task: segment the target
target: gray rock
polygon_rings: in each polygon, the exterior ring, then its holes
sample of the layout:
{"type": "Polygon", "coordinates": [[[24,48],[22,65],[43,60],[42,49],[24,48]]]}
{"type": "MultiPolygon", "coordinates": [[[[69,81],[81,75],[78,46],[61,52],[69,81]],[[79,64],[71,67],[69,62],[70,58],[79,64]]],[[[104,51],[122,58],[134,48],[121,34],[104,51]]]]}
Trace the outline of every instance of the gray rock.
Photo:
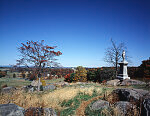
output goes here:
{"type": "Polygon", "coordinates": [[[107,81],[106,85],[117,86],[120,84],[120,80],[119,79],[115,79],[113,80],[107,81]]]}
{"type": "Polygon", "coordinates": [[[149,82],[145,84],[148,85],[146,86],[150,87],[150,82],[149,82]]]}
{"type": "Polygon", "coordinates": [[[34,92],[34,87],[30,88],[29,87],[28,92],[34,92]]]}
{"type": "Polygon", "coordinates": [[[16,105],[17,104],[0,104],[0,116],[24,116],[24,113],[25,109],[16,105]]]}
{"type": "Polygon", "coordinates": [[[105,109],[109,108],[109,102],[103,100],[99,100],[95,102],[94,102],[91,107],[92,110],[96,110],[105,109]]]}
{"type": "Polygon", "coordinates": [[[56,83],[54,84],[60,87],[61,87],[69,86],[69,83],[67,82],[58,82],[60,83],[56,83]]]}
{"type": "Polygon", "coordinates": [[[43,90],[52,90],[56,89],[56,86],[52,85],[47,85],[49,86],[43,86],[43,90]]]}
{"type": "Polygon", "coordinates": [[[40,84],[41,85],[43,84],[41,82],[39,83],[38,80],[33,80],[31,83],[32,86],[38,86],[40,84]]]}
{"type": "Polygon", "coordinates": [[[86,82],[76,82],[76,84],[83,84],[84,85],[89,83],[86,82]]]}
{"type": "Polygon", "coordinates": [[[150,116],[150,98],[146,98],[146,100],[145,98],[143,102],[144,110],[145,111],[147,112],[143,112],[143,115],[148,116],[150,116]]]}
{"type": "Polygon", "coordinates": [[[124,86],[135,85],[142,85],[147,83],[137,80],[129,79],[125,79],[125,81],[124,79],[120,85],[124,86]]]}
{"type": "Polygon", "coordinates": [[[112,92],[111,94],[113,94],[114,93],[119,95],[119,100],[122,101],[130,101],[128,102],[133,101],[138,101],[149,93],[150,92],[145,90],[139,89],[134,89],[120,88],[122,89],[117,89],[112,92]]]}
{"type": "Polygon", "coordinates": [[[3,88],[1,92],[4,93],[10,93],[14,91],[15,90],[17,89],[14,87],[6,87],[4,88],[3,88]]]}
{"type": "Polygon", "coordinates": [[[115,107],[119,113],[121,113],[123,116],[130,115],[128,114],[133,115],[135,116],[136,115],[138,111],[135,105],[131,104],[130,102],[124,101],[120,101],[115,103],[115,107]]]}
{"type": "Polygon", "coordinates": [[[26,92],[33,92],[35,90],[33,89],[37,87],[33,87],[32,85],[26,85],[28,86],[24,86],[20,89],[26,92]]]}
{"type": "Polygon", "coordinates": [[[54,109],[50,108],[44,108],[44,116],[57,116],[57,115],[54,109]]]}
{"type": "Polygon", "coordinates": [[[80,88],[85,88],[85,86],[81,85],[80,88]]]}

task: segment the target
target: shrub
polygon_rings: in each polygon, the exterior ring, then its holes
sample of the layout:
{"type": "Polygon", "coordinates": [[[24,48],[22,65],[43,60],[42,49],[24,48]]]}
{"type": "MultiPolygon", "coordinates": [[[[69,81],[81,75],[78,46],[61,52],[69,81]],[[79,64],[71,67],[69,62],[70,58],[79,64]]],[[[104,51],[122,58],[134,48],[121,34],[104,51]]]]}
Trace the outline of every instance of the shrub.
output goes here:
{"type": "Polygon", "coordinates": [[[65,80],[65,81],[70,82],[70,74],[68,74],[64,76],[65,80]]]}
{"type": "Polygon", "coordinates": [[[37,79],[37,74],[33,73],[31,74],[30,72],[28,75],[28,79],[32,81],[37,79]]]}
{"type": "Polygon", "coordinates": [[[96,76],[95,71],[88,71],[87,74],[87,80],[90,81],[94,81],[92,82],[96,81],[95,78],[96,80],[96,76]]]}
{"type": "Polygon", "coordinates": [[[88,81],[99,82],[105,82],[107,80],[113,79],[115,76],[115,70],[112,68],[106,67],[104,68],[98,69],[95,71],[88,71],[87,76],[88,81]]]}
{"type": "Polygon", "coordinates": [[[87,71],[84,67],[80,66],[78,66],[75,73],[74,81],[77,82],[86,82],[87,80],[87,71]]]}
{"type": "Polygon", "coordinates": [[[3,77],[5,77],[6,76],[6,72],[5,71],[1,71],[0,69],[0,78],[3,77]]]}
{"type": "Polygon", "coordinates": [[[64,77],[66,82],[73,82],[74,81],[75,73],[70,73],[72,74],[68,74],[64,77]]]}
{"type": "Polygon", "coordinates": [[[14,72],[13,77],[14,78],[16,78],[16,74],[14,72]]]}

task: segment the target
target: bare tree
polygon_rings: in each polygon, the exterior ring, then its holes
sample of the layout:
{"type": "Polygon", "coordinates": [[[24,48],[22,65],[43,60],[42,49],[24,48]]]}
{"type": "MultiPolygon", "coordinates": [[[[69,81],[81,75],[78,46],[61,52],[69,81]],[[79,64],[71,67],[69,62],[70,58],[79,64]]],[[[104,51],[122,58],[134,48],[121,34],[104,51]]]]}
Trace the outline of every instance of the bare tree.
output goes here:
{"type": "Polygon", "coordinates": [[[105,52],[105,54],[104,61],[114,66],[115,67],[116,75],[117,77],[118,67],[118,63],[121,59],[123,50],[125,50],[127,53],[127,49],[124,43],[121,43],[117,45],[111,38],[111,40],[112,46],[107,48],[105,52]]]}

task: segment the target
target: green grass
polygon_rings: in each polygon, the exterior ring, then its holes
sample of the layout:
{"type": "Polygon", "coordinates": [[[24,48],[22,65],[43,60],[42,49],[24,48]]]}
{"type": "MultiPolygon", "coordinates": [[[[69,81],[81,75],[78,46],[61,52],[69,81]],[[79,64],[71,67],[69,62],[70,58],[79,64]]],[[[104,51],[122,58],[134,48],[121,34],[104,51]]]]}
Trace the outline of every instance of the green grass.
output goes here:
{"type": "Polygon", "coordinates": [[[62,78],[54,79],[49,80],[45,80],[47,84],[48,83],[56,83],[64,81],[64,80],[63,76],[62,78]]]}
{"type": "Polygon", "coordinates": [[[97,111],[91,110],[91,109],[92,104],[97,101],[96,100],[92,101],[86,108],[85,111],[85,115],[90,116],[102,116],[100,112],[102,111],[100,110],[95,110],[97,111]]]}
{"type": "Polygon", "coordinates": [[[0,78],[0,87],[6,84],[8,85],[6,86],[20,87],[28,85],[30,85],[31,81],[26,80],[17,78],[0,78]]]}
{"type": "MultiPolygon", "coordinates": [[[[6,86],[20,87],[28,85],[32,84],[31,83],[31,81],[18,78],[8,78],[4,77],[6,78],[0,78],[0,86],[2,86],[6,84],[8,85],[6,86]]],[[[64,78],[59,78],[59,79],[45,80],[47,84],[48,83],[56,83],[62,81],[64,81],[64,78]]]]}
{"type": "Polygon", "coordinates": [[[145,85],[132,85],[134,86],[130,86],[132,87],[130,88],[141,89],[145,90],[150,91],[150,87],[145,85]]]}
{"type": "Polygon", "coordinates": [[[76,95],[78,96],[76,96],[72,99],[67,101],[63,101],[61,104],[61,107],[67,107],[65,109],[61,111],[60,115],[63,116],[74,115],[74,114],[76,110],[80,105],[82,101],[86,101],[94,97],[98,96],[97,92],[95,91],[93,91],[93,95],[91,96],[87,94],[81,93],[81,92],[76,95]]]}

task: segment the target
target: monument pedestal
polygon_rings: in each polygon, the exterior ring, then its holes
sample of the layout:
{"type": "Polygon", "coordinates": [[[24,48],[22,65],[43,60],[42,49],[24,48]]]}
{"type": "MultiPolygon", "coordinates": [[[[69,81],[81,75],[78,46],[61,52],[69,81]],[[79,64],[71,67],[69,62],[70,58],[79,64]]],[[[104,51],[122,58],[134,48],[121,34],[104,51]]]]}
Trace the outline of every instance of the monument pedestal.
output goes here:
{"type": "Polygon", "coordinates": [[[130,76],[129,78],[127,72],[127,68],[128,62],[124,60],[123,61],[119,63],[120,67],[120,70],[118,75],[117,78],[121,80],[128,79],[130,79],[130,76]]]}

